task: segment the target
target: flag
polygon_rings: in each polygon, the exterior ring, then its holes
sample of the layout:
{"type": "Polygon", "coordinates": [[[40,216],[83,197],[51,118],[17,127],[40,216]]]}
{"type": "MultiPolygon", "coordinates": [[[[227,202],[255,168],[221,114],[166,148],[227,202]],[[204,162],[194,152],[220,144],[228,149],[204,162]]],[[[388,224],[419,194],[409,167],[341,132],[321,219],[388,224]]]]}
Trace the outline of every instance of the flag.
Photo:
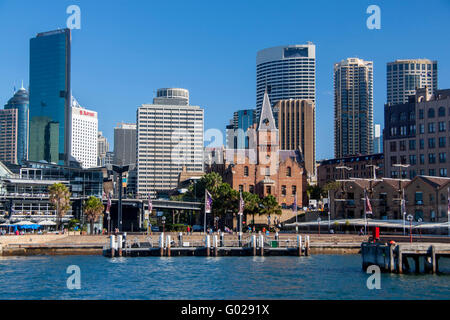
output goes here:
{"type": "Polygon", "coordinates": [[[366,215],[368,214],[372,214],[372,209],[369,198],[366,191],[365,192],[365,211],[366,215]]]}
{"type": "Polygon", "coordinates": [[[297,194],[295,193],[294,201],[293,205],[293,209],[292,207],[294,213],[297,213],[297,194]]]}
{"type": "Polygon", "coordinates": [[[238,214],[242,215],[244,211],[245,202],[244,201],[242,196],[242,192],[240,192],[240,197],[239,210],[238,214]]]}
{"type": "Polygon", "coordinates": [[[450,215],[450,188],[448,188],[448,215],[450,215]]]}
{"type": "Polygon", "coordinates": [[[152,202],[150,193],[149,192],[148,199],[148,209],[149,213],[151,213],[153,208],[152,206],[152,202]]]}
{"type": "Polygon", "coordinates": [[[211,194],[205,189],[205,213],[209,213],[211,212],[212,202],[213,202],[211,194]]]}
{"type": "Polygon", "coordinates": [[[111,201],[110,197],[110,193],[108,193],[107,203],[106,212],[106,213],[110,213],[111,201]]]}

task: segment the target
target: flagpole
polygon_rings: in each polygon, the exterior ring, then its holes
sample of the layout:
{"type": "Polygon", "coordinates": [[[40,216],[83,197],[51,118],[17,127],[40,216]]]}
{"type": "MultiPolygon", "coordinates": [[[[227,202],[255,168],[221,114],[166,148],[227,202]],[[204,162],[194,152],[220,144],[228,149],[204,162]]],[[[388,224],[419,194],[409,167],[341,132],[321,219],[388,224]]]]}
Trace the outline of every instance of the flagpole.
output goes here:
{"type": "Polygon", "coordinates": [[[450,236],[450,190],[449,186],[447,190],[448,192],[448,236],[450,236]]]}
{"type": "Polygon", "coordinates": [[[295,209],[296,226],[296,234],[298,234],[298,219],[297,204],[297,193],[295,193],[295,206],[294,211],[295,209]]]}
{"type": "Polygon", "coordinates": [[[365,229],[365,235],[367,235],[367,216],[366,212],[367,200],[367,193],[366,189],[364,189],[364,193],[365,197],[364,202],[364,213],[365,229]]]}
{"type": "Polygon", "coordinates": [[[206,235],[206,211],[207,195],[207,191],[205,187],[205,199],[204,214],[204,232],[206,235]]]}
{"type": "Polygon", "coordinates": [[[402,206],[401,204],[402,214],[401,212],[403,219],[403,234],[405,237],[406,233],[405,217],[406,215],[406,206],[404,196],[404,189],[402,189],[402,206]]]}

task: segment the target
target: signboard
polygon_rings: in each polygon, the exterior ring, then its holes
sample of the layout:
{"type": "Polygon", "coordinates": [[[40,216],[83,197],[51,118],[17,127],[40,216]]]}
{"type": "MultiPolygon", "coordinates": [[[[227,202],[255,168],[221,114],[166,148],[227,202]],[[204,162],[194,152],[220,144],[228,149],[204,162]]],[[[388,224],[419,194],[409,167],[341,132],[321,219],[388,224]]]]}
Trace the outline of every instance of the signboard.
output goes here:
{"type": "Polygon", "coordinates": [[[161,211],[157,211],[157,217],[159,217],[163,216],[163,212],[161,211]]]}

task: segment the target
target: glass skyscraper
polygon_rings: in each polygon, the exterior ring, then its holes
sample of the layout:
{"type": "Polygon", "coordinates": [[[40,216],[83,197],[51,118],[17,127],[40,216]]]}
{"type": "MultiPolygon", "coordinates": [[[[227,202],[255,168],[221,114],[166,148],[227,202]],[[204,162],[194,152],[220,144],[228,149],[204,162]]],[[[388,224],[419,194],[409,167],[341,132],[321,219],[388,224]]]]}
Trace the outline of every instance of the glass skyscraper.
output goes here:
{"type": "Polygon", "coordinates": [[[14,95],[8,102],[5,106],[5,110],[10,109],[17,109],[17,160],[19,164],[22,164],[24,160],[28,160],[28,135],[29,113],[29,99],[28,92],[22,86],[14,95]]]}
{"type": "Polygon", "coordinates": [[[69,160],[70,148],[70,122],[71,88],[70,78],[71,68],[71,36],[70,29],[63,29],[38,34],[30,40],[30,104],[29,159],[36,161],[44,160],[60,164],[67,164],[69,160]]]}

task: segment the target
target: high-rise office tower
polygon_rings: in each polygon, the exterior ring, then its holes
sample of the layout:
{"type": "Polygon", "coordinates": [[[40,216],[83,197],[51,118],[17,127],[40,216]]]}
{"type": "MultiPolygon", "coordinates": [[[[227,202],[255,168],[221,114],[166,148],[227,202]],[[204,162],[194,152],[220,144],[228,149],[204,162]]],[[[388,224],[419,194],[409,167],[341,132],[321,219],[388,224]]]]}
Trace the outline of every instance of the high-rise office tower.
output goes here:
{"type": "Polygon", "coordinates": [[[315,147],[315,107],[313,102],[308,100],[292,99],[287,100],[282,100],[277,103],[275,108],[278,113],[278,121],[277,125],[279,132],[279,142],[280,150],[299,150],[302,156],[307,173],[309,177],[315,176],[316,172],[315,147]]]}
{"type": "Polygon", "coordinates": [[[71,156],[75,158],[80,163],[83,168],[97,167],[97,154],[98,122],[97,112],[82,108],[74,98],[73,100],[71,122],[71,156]]]}
{"type": "Polygon", "coordinates": [[[273,107],[279,100],[292,99],[305,99],[310,100],[315,103],[315,45],[309,42],[307,44],[301,45],[291,45],[274,47],[261,50],[257,52],[256,63],[256,75],[257,79],[256,90],[256,103],[257,115],[259,118],[266,86],[270,100],[273,107]]]}
{"type": "Polygon", "coordinates": [[[382,138],[382,134],[381,125],[379,124],[374,124],[374,129],[373,148],[373,152],[376,153],[381,153],[383,152],[382,145],[383,147],[382,138]]]}
{"type": "Polygon", "coordinates": [[[249,148],[249,139],[247,135],[247,130],[251,127],[256,123],[256,109],[246,109],[234,112],[233,118],[230,122],[230,125],[226,127],[227,133],[227,146],[232,149],[245,149],[249,148]]]}
{"type": "Polygon", "coordinates": [[[97,159],[98,157],[97,164],[99,166],[105,166],[106,164],[106,153],[109,152],[109,143],[106,137],[103,136],[101,131],[98,131],[97,142],[97,159]]]}
{"type": "Polygon", "coordinates": [[[37,161],[43,160],[61,164],[68,164],[70,153],[71,77],[71,34],[70,29],[59,30],[41,33],[30,40],[30,108],[29,117],[30,121],[29,140],[29,159],[37,161]]]}
{"type": "Polygon", "coordinates": [[[398,60],[387,64],[387,104],[397,104],[408,103],[408,97],[416,94],[416,88],[423,88],[427,87],[429,95],[434,94],[438,87],[437,78],[437,61],[434,61],[426,59],[409,59],[405,60],[398,60]]]}
{"type": "Polygon", "coordinates": [[[373,62],[355,58],[348,58],[334,65],[334,81],[335,101],[334,120],[335,158],[340,158],[360,154],[371,154],[373,151],[373,62]]]}
{"type": "Polygon", "coordinates": [[[13,163],[13,164],[17,163],[17,148],[18,126],[18,109],[12,108],[14,109],[6,109],[0,110],[0,161],[4,162],[13,163]]]}
{"type": "Polygon", "coordinates": [[[136,164],[136,124],[126,123],[119,123],[114,129],[114,164],[119,165],[125,165],[136,164]]]}
{"type": "MultiPolygon", "coordinates": [[[[203,150],[204,141],[203,137],[204,129],[204,110],[197,106],[186,105],[178,103],[177,97],[172,104],[172,97],[167,93],[173,91],[169,89],[159,89],[157,95],[158,99],[154,99],[153,104],[144,104],[137,108],[137,193],[143,195],[154,194],[158,191],[165,192],[177,187],[179,174],[185,166],[187,171],[204,171],[203,150]]],[[[183,96],[188,99],[190,93],[185,89],[175,89],[183,92],[183,96]]]]}
{"type": "Polygon", "coordinates": [[[23,83],[22,86],[7,103],[4,108],[5,110],[12,109],[17,109],[17,127],[17,160],[19,164],[28,159],[28,144],[29,110],[29,98],[27,90],[23,87],[23,83]]]}

